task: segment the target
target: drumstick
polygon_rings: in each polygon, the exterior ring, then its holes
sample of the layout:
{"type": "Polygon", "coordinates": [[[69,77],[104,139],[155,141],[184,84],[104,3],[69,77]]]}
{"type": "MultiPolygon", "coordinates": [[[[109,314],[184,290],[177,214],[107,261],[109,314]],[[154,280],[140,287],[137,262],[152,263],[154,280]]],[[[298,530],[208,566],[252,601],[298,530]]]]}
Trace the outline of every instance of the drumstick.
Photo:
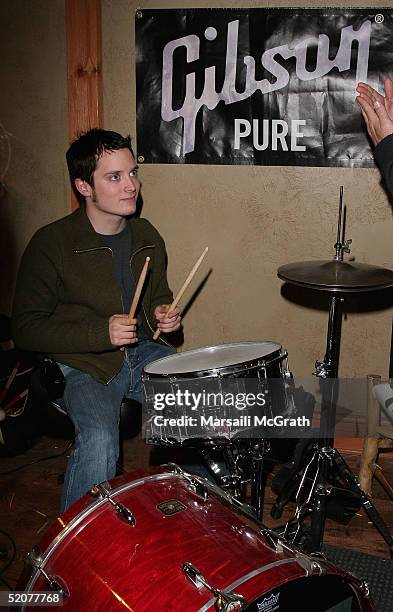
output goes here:
{"type": "Polygon", "coordinates": [[[27,389],[20,393],[16,396],[2,408],[6,412],[17,402],[24,397],[28,395],[28,389],[27,389]]]}
{"type": "MultiPolygon", "coordinates": [[[[167,312],[166,315],[167,316],[175,309],[177,305],[193,278],[206,254],[208,250],[208,247],[206,247],[189,274],[181,288],[174,299],[167,312]]],[[[153,337],[154,340],[158,339],[161,331],[158,327],[153,337]]]]}
{"type": "Polygon", "coordinates": [[[133,299],[130,310],[128,316],[129,320],[134,318],[140,296],[146,276],[148,267],[150,261],[150,257],[146,257],[145,263],[143,267],[138,281],[133,299]]]}
{"type": "Polygon", "coordinates": [[[0,402],[3,400],[15,377],[18,371],[20,364],[19,360],[15,365],[7,380],[5,385],[0,394],[0,402]]]}

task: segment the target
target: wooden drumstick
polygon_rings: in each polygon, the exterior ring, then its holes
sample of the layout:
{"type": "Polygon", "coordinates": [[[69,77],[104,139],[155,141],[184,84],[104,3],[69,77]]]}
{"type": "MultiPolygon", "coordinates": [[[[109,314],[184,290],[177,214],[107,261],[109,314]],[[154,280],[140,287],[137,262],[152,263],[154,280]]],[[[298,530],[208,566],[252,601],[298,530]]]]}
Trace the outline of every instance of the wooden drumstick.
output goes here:
{"type": "Polygon", "coordinates": [[[5,397],[8,390],[12,384],[15,377],[18,371],[20,364],[19,360],[14,367],[7,380],[5,385],[2,390],[0,394],[0,404],[4,398],[5,397]]]}
{"type": "MultiPolygon", "coordinates": [[[[167,316],[175,309],[177,305],[193,278],[206,254],[208,250],[208,247],[206,247],[189,274],[181,288],[174,299],[167,312],[166,315],[167,316]]],[[[161,331],[158,327],[153,337],[154,340],[158,339],[161,331]]]]}
{"type": "Polygon", "coordinates": [[[143,287],[147,272],[148,266],[150,261],[150,257],[146,257],[145,263],[143,267],[138,281],[133,299],[130,310],[128,316],[129,320],[134,318],[141,293],[143,287]]]}

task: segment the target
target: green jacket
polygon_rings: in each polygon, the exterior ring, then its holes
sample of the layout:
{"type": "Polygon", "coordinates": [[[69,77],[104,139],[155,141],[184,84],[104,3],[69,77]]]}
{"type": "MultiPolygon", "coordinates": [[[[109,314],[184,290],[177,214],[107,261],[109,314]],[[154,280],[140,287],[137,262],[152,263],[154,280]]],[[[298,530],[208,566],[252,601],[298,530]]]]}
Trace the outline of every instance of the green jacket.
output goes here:
{"type": "MultiPolygon", "coordinates": [[[[121,292],[114,275],[111,250],[101,240],[92,227],[83,206],[71,214],[38,230],[29,243],[21,261],[14,300],[13,319],[13,336],[15,344],[22,349],[47,354],[62,363],[89,373],[98,381],[108,383],[121,368],[124,356],[122,352],[111,345],[109,334],[109,317],[123,312],[121,292]]],[[[142,296],[142,325],[150,338],[155,329],[154,309],[157,305],[171,303],[173,297],[167,283],[165,244],[158,232],[147,220],[140,218],[131,218],[132,254],[130,261],[131,272],[136,284],[147,255],[151,258],[148,275],[142,296]]]]}

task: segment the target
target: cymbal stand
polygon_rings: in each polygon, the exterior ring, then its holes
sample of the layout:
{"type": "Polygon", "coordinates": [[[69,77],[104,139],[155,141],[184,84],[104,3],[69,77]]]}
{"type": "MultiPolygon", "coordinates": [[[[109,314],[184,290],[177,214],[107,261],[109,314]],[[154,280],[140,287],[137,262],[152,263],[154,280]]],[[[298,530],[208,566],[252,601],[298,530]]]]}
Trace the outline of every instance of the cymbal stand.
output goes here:
{"type": "MultiPolygon", "coordinates": [[[[283,508],[295,491],[296,509],[294,515],[285,525],[283,536],[292,543],[297,543],[301,537],[304,518],[311,513],[311,535],[307,548],[307,552],[321,552],[326,518],[327,497],[334,492],[334,488],[328,481],[329,475],[334,468],[350,490],[358,495],[364,510],[389,547],[391,557],[393,558],[393,539],[387,526],[371,501],[361,488],[346,462],[333,446],[338,390],[338,367],[341,331],[343,297],[333,293],[329,298],[329,316],[325,360],[315,362],[315,375],[320,378],[321,404],[320,437],[312,441],[310,450],[310,441],[305,441],[299,462],[294,467],[287,482],[277,499],[272,509],[272,516],[277,519],[281,514],[283,508]],[[301,479],[296,491],[297,481],[295,476],[301,474],[301,479]]],[[[343,252],[349,252],[350,241],[344,241],[345,223],[342,222],[342,189],[341,187],[338,227],[335,259],[343,261],[343,252]]]]}

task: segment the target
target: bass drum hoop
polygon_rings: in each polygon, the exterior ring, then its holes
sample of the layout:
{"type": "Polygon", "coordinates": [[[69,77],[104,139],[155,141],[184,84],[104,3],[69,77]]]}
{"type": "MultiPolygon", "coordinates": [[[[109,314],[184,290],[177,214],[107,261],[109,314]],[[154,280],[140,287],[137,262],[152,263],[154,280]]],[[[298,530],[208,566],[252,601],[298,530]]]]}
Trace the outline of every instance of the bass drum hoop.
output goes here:
{"type": "MultiPolygon", "coordinates": [[[[335,584],[342,580],[344,587],[353,594],[353,603],[357,605],[356,612],[375,612],[367,596],[361,590],[362,585],[360,580],[341,571],[324,558],[316,559],[304,554],[299,555],[297,549],[286,545],[288,556],[283,557],[279,554],[269,562],[253,567],[238,567],[246,573],[241,573],[233,580],[229,581],[222,590],[231,592],[239,586],[250,605],[250,609],[255,610],[255,606],[275,591],[288,584],[299,591],[302,586],[315,578],[319,580],[321,573],[328,572],[328,578],[335,584]],[[270,584],[269,589],[261,590],[262,582],[254,579],[265,573],[270,584]],[[282,574],[282,566],[293,567],[282,574]],[[312,568],[312,564],[319,565],[318,571],[312,568]],[[308,560],[309,568],[303,563],[308,560]]],[[[188,474],[172,463],[159,469],[164,470],[153,474],[147,473],[125,483],[117,484],[111,489],[111,498],[115,499],[119,494],[153,481],[171,479],[185,481],[191,492],[195,494],[194,484],[197,482],[214,492],[224,505],[237,516],[252,520],[251,530],[259,525],[261,529],[256,533],[268,537],[269,531],[250,512],[247,506],[238,502],[215,485],[200,477],[188,474]]],[[[46,565],[54,553],[67,539],[73,530],[77,534],[85,519],[108,500],[93,500],[90,505],[73,516],[68,525],[63,523],[63,528],[50,541],[43,554],[39,569],[35,568],[23,590],[26,594],[33,592],[37,581],[42,579],[46,565]]],[[[206,599],[202,606],[194,607],[200,612],[206,612],[212,608],[217,601],[216,596],[206,599]]],[[[20,607],[21,612],[30,607],[27,602],[20,607]]],[[[271,542],[265,542],[266,549],[271,550],[271,542]]],[[[185,592],[184,597],[192,597],[192,590],[189,594],[185,592]]],[[[213,540],[211,531],[206,533],[210,536],[209,542],[213,540]]],[[[69,576],[65,576],[64,586],[68,588],[66,582],[69,576]]],[[[164,604],[168,605],[170,601],[164,600],[164,604]]],[[[293,609],[285,606],[285,611],[293,609]]],[[[57,579],[57,572],[52,575],[57,579]]],[[[56,564],[55,571],[60,567],[56,564]]],[[[23,587],[20,583],[18,589],[23,587]]],[[[73,588],[73,582],[69,582],[73,588]]]]}
{"type": "MultiPolygon", "coordinates": [[[[95,499],[91,496],[91,503],[79,512],[67,523],[59,531],[56,536],[52,538],[42,555],[41,568],[45,569],[47,563],[63,542],[72,532],[78,529],[86,518],[99,508],[106,505],[108,501],[104,498],[95,499]]],[[[173,471],[164,471],[151,474],[149,474],[110,489],[111,500],[115,501],[117,496],[129,490],[142,486],[147,483],[153,481],[177,478],[181,479],[183,475],[179,472],[173,471]]],[[[25,588],[25,592],[30,592],[34,587],[35,582],[40,576],[40,570],[34,569],[25,588]]],[[[232,501],[229,495],[228,495],[217,486],[207,481],[206,484],[213,489],[228,501],[232,501]]],[[[202,481],[205,483],[205,480],[190,474],[189,476],[202,481]]]]}

